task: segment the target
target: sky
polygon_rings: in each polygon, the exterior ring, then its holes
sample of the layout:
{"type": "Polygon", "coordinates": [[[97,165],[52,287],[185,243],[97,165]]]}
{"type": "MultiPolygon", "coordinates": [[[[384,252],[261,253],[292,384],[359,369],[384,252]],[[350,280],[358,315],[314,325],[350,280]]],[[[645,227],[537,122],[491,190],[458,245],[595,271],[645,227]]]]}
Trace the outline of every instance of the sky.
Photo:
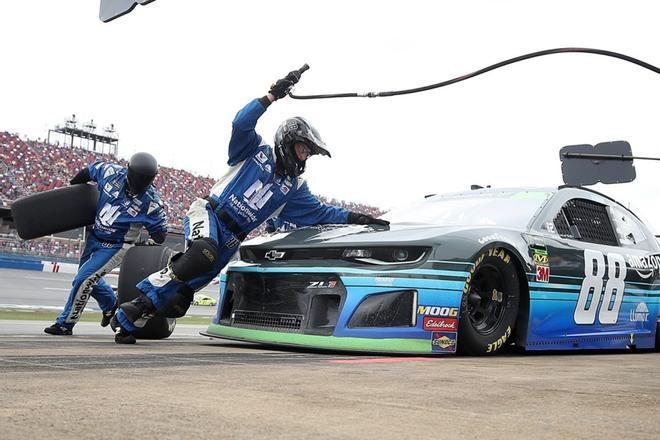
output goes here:
{"type": "MultiPolygon", "coordinates": [[[[521,54],[555,47],[578,46],[618,51],[660,66],[660,3],[652,1],[416,1],[273,1],[159,0],[105,25],[98,18],[99,0],[28,0],[0,2],[0,129],[42,139],[48,130],[73,113],[82,121],[93,119],[101,127],[114,122],[120,137],[119,155],[126,158],[138,151],[152,152],[162,165],[184,168],[199,174],[220,177],[225,171],[231,122],[236,112],[251,99],[265,95],[272,82],[305,63],[311,65],[294,92],[301,94],[390,90],[415,87],[446,80],[521,54]]],[[[426,194],[467,190],[472,183],[497,187],[562,185],[558,152],[561,146],[627,140],[637,156],[660,156],[658,122],[660,76],[635,65],[597,55],[561,54],[519,63],[446,88],[402,97],[304,101],[285,98],[273,104],[260,120],[256,130],[269,142],[282,119],[303,115],[318,128],[333,157],[311,157],[304,176],[316,194],[389,208],[422,198],[426,194]]],[[[655,234],[660,234],[659,162],[636,162],[637,180],[629,184],[593,186],[627,205],[650,224],[655,234]]]]}

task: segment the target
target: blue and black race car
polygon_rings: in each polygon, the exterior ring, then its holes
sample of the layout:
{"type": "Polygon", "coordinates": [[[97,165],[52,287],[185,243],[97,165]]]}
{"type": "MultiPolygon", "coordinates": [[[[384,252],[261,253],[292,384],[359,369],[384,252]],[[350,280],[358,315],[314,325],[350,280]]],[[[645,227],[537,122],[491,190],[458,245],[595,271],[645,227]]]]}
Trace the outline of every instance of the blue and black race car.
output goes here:
{"type": "Polygon", "coordinates": [[[608,197],[588,189],[566,186],[558,188],[520,189],[483,189],[433,197],[385,215],[392,222],[389,228],[349,225],[326,225],[270,235],[246,242],[241,248],[239,261],[231,265],[221,279],[221,291],[217,313],[204,336],[281,345],[341,350],[443,354],[492,354],[511,344],[530,350],[657,348],[660,295],[660,246],[643,222],[627,208],[608,197]]]}

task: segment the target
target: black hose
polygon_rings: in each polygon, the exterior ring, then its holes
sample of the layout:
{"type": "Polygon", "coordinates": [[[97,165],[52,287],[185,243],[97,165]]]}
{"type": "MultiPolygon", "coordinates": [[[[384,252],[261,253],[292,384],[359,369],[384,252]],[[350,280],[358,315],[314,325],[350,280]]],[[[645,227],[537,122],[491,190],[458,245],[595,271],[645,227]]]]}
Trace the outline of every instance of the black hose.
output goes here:
{"type": "Polygon", "coordinates": [[[523,55],[500,62],[468,74],[445,81],[425,86],[414,88],[401,90],[380,92],[356,93],[358,92],[309,95],[295,95],[290,92],[289,96],[294,99],[317,99],[340,98],[367,97],[372,98],[402,95],[416,93],[443,87],[469,79],[504,66],[533,58],[552,54],[565,53],[587,53],[607,56],[620,59],[650,70],[655,73],[660,74],[660,68],[640,60],[627,55],[605,50],[588,48],[556,48],[531,53],[523,55]]]}

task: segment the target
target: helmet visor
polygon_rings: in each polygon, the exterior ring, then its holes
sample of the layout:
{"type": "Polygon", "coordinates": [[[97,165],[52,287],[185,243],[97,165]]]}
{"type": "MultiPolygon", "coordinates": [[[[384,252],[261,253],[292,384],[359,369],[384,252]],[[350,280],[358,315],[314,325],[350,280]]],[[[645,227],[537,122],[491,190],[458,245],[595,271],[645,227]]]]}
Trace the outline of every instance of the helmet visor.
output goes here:
{"type": "Polygon", "coordinates": [[[154,181],[155,175],[142,174],[133,170],[129,168],[127,176],[127,180],[128,188],[132,194],[140,194],[144,192],[150,185],[154,181]]]}

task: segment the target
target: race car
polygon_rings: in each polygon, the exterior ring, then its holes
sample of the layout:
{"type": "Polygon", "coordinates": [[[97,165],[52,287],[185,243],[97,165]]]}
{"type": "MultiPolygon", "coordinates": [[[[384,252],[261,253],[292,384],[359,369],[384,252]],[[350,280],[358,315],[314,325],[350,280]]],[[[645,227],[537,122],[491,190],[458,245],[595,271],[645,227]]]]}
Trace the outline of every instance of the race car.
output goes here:
{"type": "Polygon", "coordinates": [[[614,349],[650,349],[658,346],[658,318],[660,298],[660,246],[643,222],[629,209],[604,195],[585,188],[565,186],[555,188],[478,189],[466,192],[433,196],[385,215],[391,226],[326,225],[263,236],[242,244],[239,261],[232,263],[221,277],[221,291],[216,315],[204,335],[212,337],[287,346],[338,350],[433,354],[495,354],[511,344],[529,350],[614,349]]]}
{"type": "Polygon", "coordinates": [[[193,305],[208,306],[215,306],[217,305],[217,301],[212,297],[204,294],[199,293],[195,293],[193,301],[193,305]]]}

